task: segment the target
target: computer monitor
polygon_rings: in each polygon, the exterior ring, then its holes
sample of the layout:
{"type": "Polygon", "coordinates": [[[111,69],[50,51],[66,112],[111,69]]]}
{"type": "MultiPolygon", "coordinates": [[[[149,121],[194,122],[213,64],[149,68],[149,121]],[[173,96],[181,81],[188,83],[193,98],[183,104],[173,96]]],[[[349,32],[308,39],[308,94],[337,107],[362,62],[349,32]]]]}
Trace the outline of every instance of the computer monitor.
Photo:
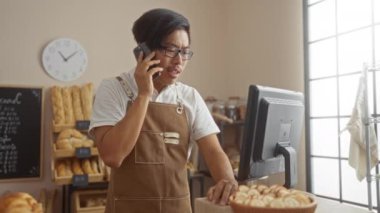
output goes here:
{"type": "Polygon", "coordinates": [[[304,113],[304,99],[302,93],[282,89],[267,87],[256,85],[251,85],[249,89],[246,115],[243,133],[243,138],[240,149],[240,160],[237,178],[240,182],[263,177],[276,173],[285,172],[285,187],[290,188],[294,187],[297,182],[297,152],[300,139],[302,133],[304,113]]]}

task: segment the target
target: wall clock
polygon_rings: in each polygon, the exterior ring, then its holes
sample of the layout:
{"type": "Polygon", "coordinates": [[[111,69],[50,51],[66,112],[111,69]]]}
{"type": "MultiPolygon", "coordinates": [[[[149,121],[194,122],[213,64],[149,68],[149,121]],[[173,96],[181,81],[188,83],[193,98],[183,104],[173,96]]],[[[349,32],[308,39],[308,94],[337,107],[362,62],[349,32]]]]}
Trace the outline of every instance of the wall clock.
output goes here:
{"type": "Polygon", "coordinates": [[[86,52],[84,48],[75,40],[68,38],[60,38],[52,41],[44,48],[42,55],[42,61],[43,67],[48,74],[53,78],[57,80],[64,81],[70,81],[74,80],[78,78],[85,72],[87,65],[88,60],[86,52]]]}

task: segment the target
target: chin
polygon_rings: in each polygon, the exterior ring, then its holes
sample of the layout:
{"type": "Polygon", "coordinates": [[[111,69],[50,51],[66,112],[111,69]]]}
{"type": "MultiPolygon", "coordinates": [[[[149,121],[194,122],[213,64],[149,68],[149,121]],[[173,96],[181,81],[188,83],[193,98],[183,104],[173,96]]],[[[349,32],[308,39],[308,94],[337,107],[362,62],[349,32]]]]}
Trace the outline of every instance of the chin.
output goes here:
{"type": "Polygon", "coordinates": [[[174,84],[177,80],[179,78],[175,78],[167,76],[161,76],[156,80],[158,80],[164,84],[167,85],[174,84]]]}

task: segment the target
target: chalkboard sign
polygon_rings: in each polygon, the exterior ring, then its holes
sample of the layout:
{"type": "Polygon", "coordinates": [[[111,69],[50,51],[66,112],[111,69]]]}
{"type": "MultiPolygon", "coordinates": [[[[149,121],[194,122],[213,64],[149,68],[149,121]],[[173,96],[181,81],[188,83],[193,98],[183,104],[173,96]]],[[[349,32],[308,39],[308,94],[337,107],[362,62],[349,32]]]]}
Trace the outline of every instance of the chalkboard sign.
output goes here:
{"type": "Polygon", "coordinates": [[[42,147],[42,130],[43,92],[42,88],[26,88],[6,87],[0,86],[0,180],[39,178],[41,177],[42,147]]]}

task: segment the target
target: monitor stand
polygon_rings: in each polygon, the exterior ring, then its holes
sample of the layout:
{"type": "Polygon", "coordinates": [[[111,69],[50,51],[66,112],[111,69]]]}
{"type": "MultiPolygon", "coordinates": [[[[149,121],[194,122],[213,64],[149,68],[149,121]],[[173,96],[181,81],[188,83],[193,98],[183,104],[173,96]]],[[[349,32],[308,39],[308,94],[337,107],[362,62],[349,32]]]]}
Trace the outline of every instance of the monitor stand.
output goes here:
{"type": "Polygon", "coordinates": [[[297,182],[297,157],[296,152],[294,148],[288,145],[290,143],[277,143],[276,146],[275,153],[276,157],[278,155],[283,155],[285,159],[285,182],[284,186],[287,188],[294,188],[297,182]]]}

